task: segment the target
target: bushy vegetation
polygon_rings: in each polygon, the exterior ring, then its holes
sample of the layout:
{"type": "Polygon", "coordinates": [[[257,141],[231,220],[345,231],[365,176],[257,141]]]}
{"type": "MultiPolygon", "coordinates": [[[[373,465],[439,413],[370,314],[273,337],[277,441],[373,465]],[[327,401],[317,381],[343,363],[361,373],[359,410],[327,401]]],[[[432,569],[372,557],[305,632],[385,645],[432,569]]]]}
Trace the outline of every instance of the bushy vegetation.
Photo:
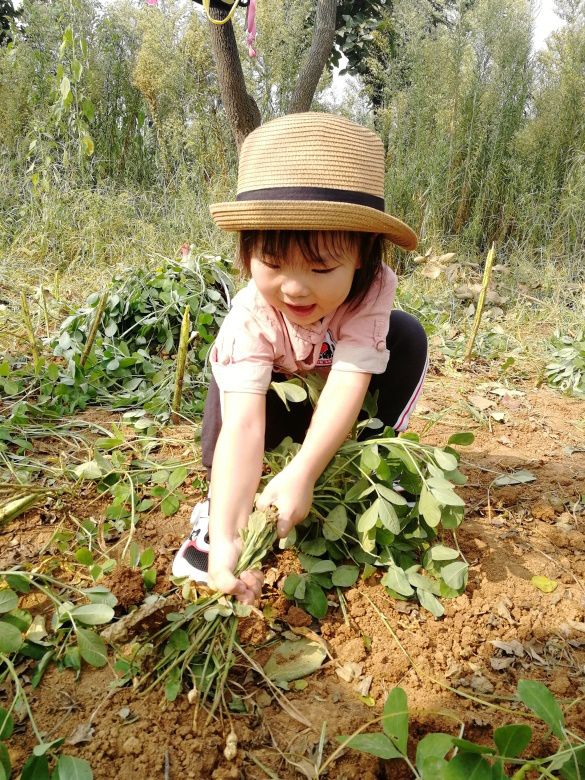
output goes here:
{"type": "MultiPolygon", "coordinates": [[[[159,253],[172,257],[183,240],[196,241],[201,250],[230,250],[231,242],[213,231],[206,205],[231,193],[235,179],[236,151],[222,106],[205,24],[194,8],[176,0],[160,8],[123,2],[102,8],[83,0],[65,4],[58,0],[49,4],[27,4],[0,51],[0,170],[4,185],[0,200],[0,246],[7,259],[35,261],[64,269],[78,262],[142,261],[159,253]]],[[[338,35],[350,55],[350,68],[361,75],[365,103],[340,105],[338,109],[374,124],[388,147],[387,199],[389,206],[416,227],[424,242],[441,241],[472,253],[483,252],[494,240],[507,256],[513,252],[551,259],[575,280],[583,267],[585,109],[582,82],[585,63],[585,26],[582,9],[563,4],[567,24],[550,38],[547,49],[535,55],[532,50],[533,23],[529,3],[516,0],[476,0],[460,8],[448,3],[440,15],[423,1],[415,3],[376,4],[373,18],[343,16],[338,35]],[[357,45],[356,31],[358,24],[370,31],[357,45]]],[[[258,59],[250,59],[242,45],[242,61],[248,88],[266,120],[287,111],[301,52],[310,38],[312,3],[264,4],[259,12],[258,59]]],[[[325,72],[312,107],[327,108],[324,90],[332,76],[325,72]]]]}

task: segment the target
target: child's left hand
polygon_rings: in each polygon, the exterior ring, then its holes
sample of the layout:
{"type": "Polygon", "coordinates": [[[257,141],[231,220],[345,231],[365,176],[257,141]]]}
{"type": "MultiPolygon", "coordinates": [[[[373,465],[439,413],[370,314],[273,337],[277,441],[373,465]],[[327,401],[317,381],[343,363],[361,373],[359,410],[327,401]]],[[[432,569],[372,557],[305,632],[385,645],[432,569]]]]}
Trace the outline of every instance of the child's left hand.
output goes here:
{"type": "Polygon", "coordinates": [[[313,497],[314,481],[304,470],[293,461],[270,481],[256,502],[256,507],[262,510],[273,504],[278,510],[277,533],[282,538],[287,536],[293,526],[305,519],[311,508],[313,497]]]}

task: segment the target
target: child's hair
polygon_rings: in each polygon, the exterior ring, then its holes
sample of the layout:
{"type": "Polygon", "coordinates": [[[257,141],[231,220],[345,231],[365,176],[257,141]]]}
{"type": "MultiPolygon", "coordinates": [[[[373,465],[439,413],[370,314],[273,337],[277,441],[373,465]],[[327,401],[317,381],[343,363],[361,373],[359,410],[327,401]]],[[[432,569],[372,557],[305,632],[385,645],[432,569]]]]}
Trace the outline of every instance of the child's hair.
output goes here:
{"type": "Polygon", "coordinates": [[[250,276],[250,265],[252,253],[256,250],[260,257],[266,257],[283,259],[288,257],[291,246],[297,246],[304,259],[311,264],[325,264],[325,260],[319,255],[319,233],[323,237],[326,248],[333,254],[343,252],[347,246],[357,247],[361,266],[355,273],[352,285],[346,301],[355,306],[363,300],[368,290],[380,272],[385,258],[385,241],[382,235],[364,232],[324,230],[245,230],[240,232],[240,238],[238,256],[238,265],[246,275],[250,276]]]}

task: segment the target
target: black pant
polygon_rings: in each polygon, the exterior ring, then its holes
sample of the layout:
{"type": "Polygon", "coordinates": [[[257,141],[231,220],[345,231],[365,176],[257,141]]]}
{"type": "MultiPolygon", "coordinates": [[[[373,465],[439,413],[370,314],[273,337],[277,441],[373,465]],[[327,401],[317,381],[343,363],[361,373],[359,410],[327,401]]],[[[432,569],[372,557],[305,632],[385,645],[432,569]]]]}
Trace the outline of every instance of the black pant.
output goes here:
{"type": "MultiPolygon", "coordinates": [[[[416,318],[402,311],[396,310],[391,312],[387,346],[391,356],[384,374],[372,375],[368,391],[373,394],[378,391],[377,416],[386,426],[390,426],[397,431],[405,430],[421,390],[427,366],[427,340],[425,332],[416,318]]],[[[287,436],[298,442],[303,441],[312,417],[313,409],[309,401],[290,403],[290,412],[273,390],[269,389],[266,398],[266,419],[265,450],[273,449],[287,436]]],[[[220,393],[216,382],[212,376],[205,405],[201,437],[203,465],[210,471],[217,440],[221,427],[220,393]]],[[[279,381],[287,378],[276,374],[272,377],[279,381]]],[[[364,413],[360,413],[359,419],[364,419],[364,413]]]]}

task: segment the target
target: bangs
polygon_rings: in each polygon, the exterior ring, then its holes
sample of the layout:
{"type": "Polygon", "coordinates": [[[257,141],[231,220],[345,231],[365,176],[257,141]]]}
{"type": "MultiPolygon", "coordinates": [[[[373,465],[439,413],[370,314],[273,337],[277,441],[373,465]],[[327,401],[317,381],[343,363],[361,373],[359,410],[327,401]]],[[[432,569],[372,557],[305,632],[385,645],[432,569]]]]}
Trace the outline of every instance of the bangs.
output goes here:
{"type": "Polygon", "coordinates": [[[280,262],[286,262],[291,255],[291,248],[297,248],[305,262],[309,264],[322,265],[326,264],[327,258],[322,256],[325,251],[334,257],[341,255],[349,248],[356,244],[355,234],[348,231],[293,231],[282,230],[278,231],[250,231],[250,236],[242,234],[242,242],[248,244],[249,255],[256,250],[261,258],[278,258],[280,262]]]}
{"type": "Polygon", "coordinates": [[[246,276],[250,276],[250,262],[253,254],[265,259],[276,259],[279,264],[290,263],[291,249],[297,248],[305,262],[312,265],[325,265],[329,258],[323,255],[328,254],[335,258],[344,254],[348,249],[357,247],[361,265],[355,272],[354,279],[347,301],[357,305],[363,300],[369,288],[380,272],[385,259],[385,243],[383,235],[350,231],[280,230],[249,230],[240,232],[237,264],[246,276]]]}

